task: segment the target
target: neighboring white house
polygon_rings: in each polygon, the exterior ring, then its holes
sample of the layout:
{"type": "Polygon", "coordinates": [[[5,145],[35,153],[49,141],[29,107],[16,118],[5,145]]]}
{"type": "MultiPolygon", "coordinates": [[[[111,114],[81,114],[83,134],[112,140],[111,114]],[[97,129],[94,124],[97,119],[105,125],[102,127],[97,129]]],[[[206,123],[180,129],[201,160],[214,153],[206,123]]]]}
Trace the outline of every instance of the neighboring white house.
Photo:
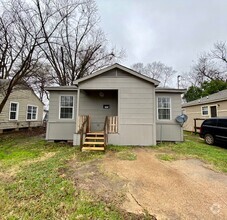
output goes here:
{"type": "MultiPolygon", "coordinates": [[[[42,126],[43,108],[44,105],[40,100],[35,94],[32,89],[25,85],[20,85],[16,86],[10,95],[5,105],[1,114],[0,115],[0,131],[2,134],[3,130],[10,129],[18,129],[22,128],[42,126]]],[[[0,101],[2,100],[4,96],[4,92],[2,90],[0,93],[0,101]]],[[[2,85],[4,81],[2,79],[0,82],[1,86],[2,85]]]]}
{"type": "MultiPolygon", "coordinates": [[[[75,81],[73,86],[51,87],[46,88],[50,92],[49,114],[46,137],[47,140],[68,140],[73,141],[74,145],[78,145],[82,139],[80,139],[82,124],[84,124],[85,116],[89,116],[89,120],[86,133],[107,131],[108,139],[108,144],[119,145],[156,145],[156,141],[183,141],[183,137],[182,128],[174,119],[181,114],[181,94],[186,91],[181,89],[158,88],[159,81],[152,79],[119,64],[115,64],[75,81]]],[[[89,137],[85,137],[85,143],[92,143],[86,141],[89,137]]]]}

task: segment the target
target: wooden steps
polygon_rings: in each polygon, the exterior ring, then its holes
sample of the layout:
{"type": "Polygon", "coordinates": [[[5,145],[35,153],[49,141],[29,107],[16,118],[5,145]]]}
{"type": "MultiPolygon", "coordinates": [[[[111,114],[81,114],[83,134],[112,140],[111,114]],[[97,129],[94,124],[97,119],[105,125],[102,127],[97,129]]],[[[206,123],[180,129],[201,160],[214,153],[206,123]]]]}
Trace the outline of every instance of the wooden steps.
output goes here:
{"type": "MultiPolygon", "coordinates": [[[[104,140],[104,137],[95,137],[96,140],[104,140]]],[[[93,140],[95,138],[93,137],[88,137],[90,136],[86,137],[86,140],[93,140]]]]}
{"type": "Polygon", "coordinates": [[[105,148],[103,147],[84,147],[83,146],[82,151],[105,151],[105,148]]]}
{"type": "Polygon", "coordinates": [[[104,132],[88,132],[90,133],[86,133],[85,141],[82,148],[82,151],[93,151],[91,150],[98,151],[105,151],[104,134],[104,132]]]}

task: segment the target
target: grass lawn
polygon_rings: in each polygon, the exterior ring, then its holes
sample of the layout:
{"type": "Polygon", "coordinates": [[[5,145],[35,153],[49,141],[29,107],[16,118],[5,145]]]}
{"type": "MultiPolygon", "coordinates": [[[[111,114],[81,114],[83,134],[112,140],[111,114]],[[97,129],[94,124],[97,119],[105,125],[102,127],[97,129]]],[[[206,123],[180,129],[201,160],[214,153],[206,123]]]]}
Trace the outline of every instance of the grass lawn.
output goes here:
{"type": "Polygon", "coordinates": [[[74,187],[73,181],[67,178],[61,171],[65,169],[67,165],[66,161],[76,157],[80,163],[104,156],[103,153],[82,153],[76,148],[66,144],[48,143],[40,137],[27,137],[23,134],[15,135],[0,135],[0,193],[1,197],[0,202],[0,219],[122,219],[120,212],[114,210],[107,210],[105,204],[98,201],[94,201],[92,197],[74,187]]]}
{"type": "MultiPolygon", "coordinates": [[[[85,191],[75,187],[73,180],[63,172],[68,166],[68,161],[74,159],[82,166],[88,161],[104,157],[105,153],[93,152],[80,152],[79,148],[73,147],[71,145],[59,143],[48,143],[39,136],[34,136],[28,133],[18,133],[14,134],[0,135],[0,193],[1,197],[0,202],[0,219],[97,219],[124,219],[124,214],[113,205],[111,208],[107,208],[104,202],[98,201],[85,191]]],[[[227,150],[222,148],[209,146],[193,135],[187,134],[185,143],[173,144],[169,143],[160,145],[152,148],[161,151],[160,159],[167,160],[172,160],[184,157],[197,157],[215,166],[216,169],[227,172],[227,150]]],[[[125,160],[136,160],[136,155],[133,154],[130,147],[116,147],[112,146],[108,149],[116,152],[119,159],[125,160]]]]}

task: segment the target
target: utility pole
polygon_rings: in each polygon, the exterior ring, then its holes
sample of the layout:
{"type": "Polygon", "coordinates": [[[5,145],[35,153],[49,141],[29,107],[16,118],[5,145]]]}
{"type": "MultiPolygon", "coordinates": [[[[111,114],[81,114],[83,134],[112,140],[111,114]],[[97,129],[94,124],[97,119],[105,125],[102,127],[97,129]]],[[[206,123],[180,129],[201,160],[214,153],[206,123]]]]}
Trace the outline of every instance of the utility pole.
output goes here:
{"type": "Polygon", "coordinates": [[[180,79],[181,75],[178,75],[177,78],[177,84],[179,90],[180,84],[180,79]]]}

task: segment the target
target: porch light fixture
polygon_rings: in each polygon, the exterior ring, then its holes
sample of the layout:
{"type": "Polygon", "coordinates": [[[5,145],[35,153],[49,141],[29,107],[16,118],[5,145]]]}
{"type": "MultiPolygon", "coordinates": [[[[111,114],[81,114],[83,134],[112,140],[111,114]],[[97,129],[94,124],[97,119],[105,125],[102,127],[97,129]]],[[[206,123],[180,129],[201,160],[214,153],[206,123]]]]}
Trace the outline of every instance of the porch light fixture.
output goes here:
{"type": "Polygon", "coordinates": [[[100,90],[99,95],[102,99],[104,97],[104,93],[101,91],[100,90]]]}

